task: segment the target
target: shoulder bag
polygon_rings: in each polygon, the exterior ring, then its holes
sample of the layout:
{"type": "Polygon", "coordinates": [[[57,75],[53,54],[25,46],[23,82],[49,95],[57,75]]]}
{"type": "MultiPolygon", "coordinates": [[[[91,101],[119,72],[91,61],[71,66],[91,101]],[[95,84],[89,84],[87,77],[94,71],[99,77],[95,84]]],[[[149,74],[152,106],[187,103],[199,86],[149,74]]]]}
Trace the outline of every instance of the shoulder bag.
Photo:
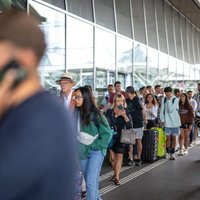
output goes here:
{"type": "Polygon", "coordinates": [[[121,138],[120,137],[120,142],[124,144],[130,144],[134,145],[135,144],[136,134],[133,128],[133,124],[131,116],[129,115],[131,125],[131,129],[126,129],[126,125],[125,124],[125,129],[122,129],[121,138]]]}

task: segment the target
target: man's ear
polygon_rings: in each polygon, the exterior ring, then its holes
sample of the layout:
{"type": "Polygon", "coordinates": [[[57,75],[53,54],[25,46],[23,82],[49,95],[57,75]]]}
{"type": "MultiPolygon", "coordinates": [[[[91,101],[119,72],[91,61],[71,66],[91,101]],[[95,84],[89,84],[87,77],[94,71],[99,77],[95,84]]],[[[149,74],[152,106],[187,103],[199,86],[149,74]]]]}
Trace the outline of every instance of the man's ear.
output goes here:
{"type": "Polygon", "coordinates": [[[34,71],[37,67],[37,63],[38,65],[37,61],[34,51],[32,49],[26,48],[27,49],[23,49],[19,50],[16,57],[17,57],[17,59],[22,66],[24,68],[28,70],[34,69],[34,71]]]}

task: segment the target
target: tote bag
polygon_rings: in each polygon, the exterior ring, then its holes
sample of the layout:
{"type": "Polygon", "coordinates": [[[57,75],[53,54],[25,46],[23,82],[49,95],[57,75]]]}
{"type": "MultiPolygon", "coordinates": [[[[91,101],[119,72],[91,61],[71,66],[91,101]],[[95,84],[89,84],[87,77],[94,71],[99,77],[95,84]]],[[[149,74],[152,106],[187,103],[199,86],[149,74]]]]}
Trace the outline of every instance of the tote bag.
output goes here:
{"type": "Polygon", "coordinates": [[[133,124],[132,119],[130,116],[131,128],[132,129],[126,129],[126,127],[125,125],[125,129],[122,129],[121,138],[120,137],[120,142],[124,144],[130,144],[134,145],[135,144],[136,134],[133,128],[133,124]]]}

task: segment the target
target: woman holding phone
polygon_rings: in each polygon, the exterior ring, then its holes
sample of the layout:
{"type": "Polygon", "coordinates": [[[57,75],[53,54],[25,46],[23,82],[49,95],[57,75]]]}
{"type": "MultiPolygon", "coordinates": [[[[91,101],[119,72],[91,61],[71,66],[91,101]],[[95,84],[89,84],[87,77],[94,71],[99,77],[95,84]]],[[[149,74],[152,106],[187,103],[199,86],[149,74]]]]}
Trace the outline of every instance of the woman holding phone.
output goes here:
{"type": "Polygon", "coordinates": [[[120,142],[120,141],[122,130],[126,126],[127,129],[131,128],[131,123],[126,110],[125,105],[125,99],[123,95],[121,94],[117,94],[116,96],[115,94],[113,105],[113,113],[111,119],[111,126],[115,127],[116,134],[114,136],[114,141],[113,145],[110,150],[110,154],[112,167],[114,171],[114,176],[112,177],[112,181],[114,181],[115,185],[120,185],[119,179],[120,177],[120,173],[122,165],[123,157],[124,152],[125,154],[125,149],[126,145],[120,142]]]}

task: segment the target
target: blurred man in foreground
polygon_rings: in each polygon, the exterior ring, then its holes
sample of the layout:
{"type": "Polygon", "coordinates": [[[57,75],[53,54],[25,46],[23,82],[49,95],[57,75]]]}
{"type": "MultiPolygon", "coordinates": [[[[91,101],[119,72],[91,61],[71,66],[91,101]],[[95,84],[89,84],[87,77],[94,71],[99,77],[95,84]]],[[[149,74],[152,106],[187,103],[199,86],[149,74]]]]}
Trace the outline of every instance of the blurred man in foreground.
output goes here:
{"type": "Polygon", "coordinates": [[[46,45],[44,35],[38,26],[38,23],[24,12],[17,10],[13,10],[0,13],[0,200],[22,199],[31,200],[55,200],[74,199],[74,192],[76,164],[75,135],[73,131],[69,114],[64,108],[62,104],[55,96],[43,91],[41,87],[37,73],[37,67],[44,53],[46,45]]]}

